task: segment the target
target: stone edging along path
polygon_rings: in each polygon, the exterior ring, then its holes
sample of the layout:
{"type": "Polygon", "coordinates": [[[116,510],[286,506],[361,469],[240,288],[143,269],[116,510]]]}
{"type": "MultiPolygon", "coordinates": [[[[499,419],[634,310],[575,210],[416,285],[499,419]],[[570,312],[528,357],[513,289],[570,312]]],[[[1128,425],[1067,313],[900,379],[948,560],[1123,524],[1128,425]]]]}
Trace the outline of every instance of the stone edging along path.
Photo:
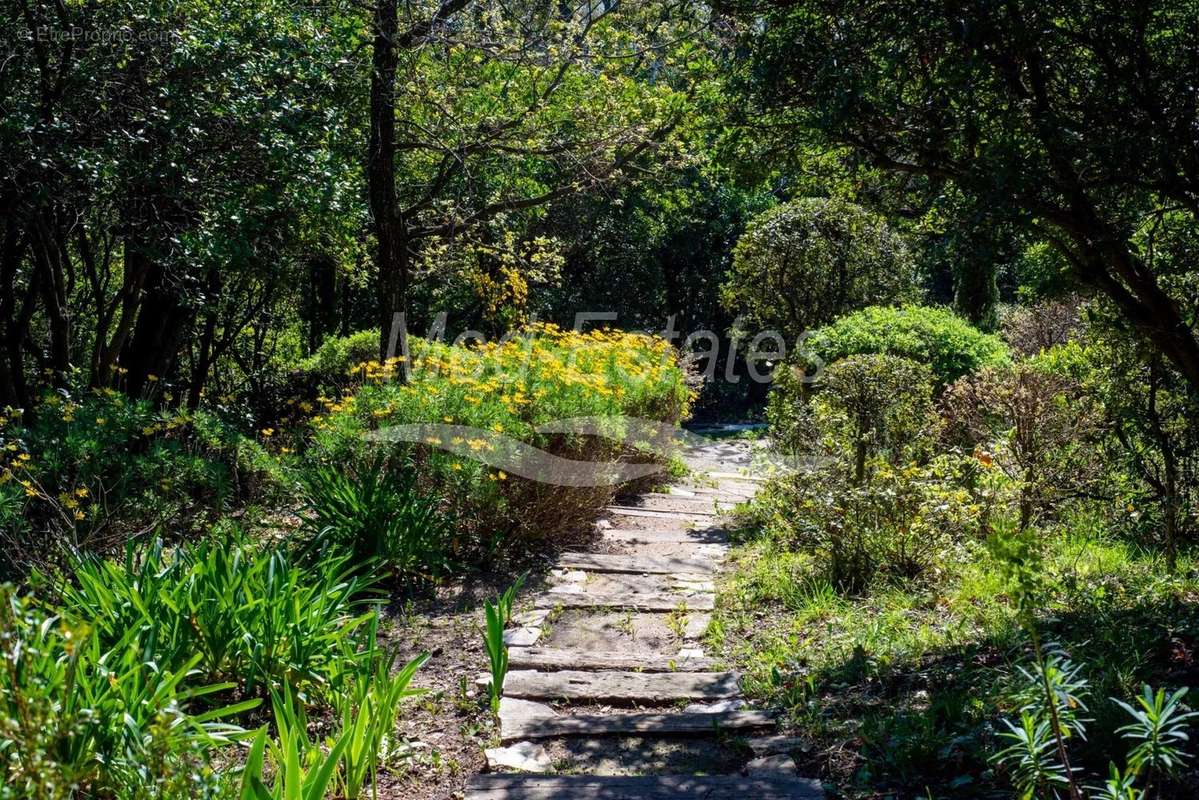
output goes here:
{"type": "Polygon", "coordinates": [[[533,598],[532,610],[516,615],[505,637],[510,649],[510,667],[499,712],[501,746],[486,751],[490,774],[474,776],[467,785],[466,800],[660,800],[666,798],[705,798],[709,800],[808,800],[825,796],[819,782],[799,777],[789,754],[799,743],[773,734],[773,715],[747,707],[740,694],[739,677],[701,647],[715,601],[715,579],[729,548],[722,514],[754,494],[759,479],[739,473],[708,471],[691,483],[669,487],[667,493],[646,493],[610,507],[595,552],[562,553],[548,588],[533,598]]]}

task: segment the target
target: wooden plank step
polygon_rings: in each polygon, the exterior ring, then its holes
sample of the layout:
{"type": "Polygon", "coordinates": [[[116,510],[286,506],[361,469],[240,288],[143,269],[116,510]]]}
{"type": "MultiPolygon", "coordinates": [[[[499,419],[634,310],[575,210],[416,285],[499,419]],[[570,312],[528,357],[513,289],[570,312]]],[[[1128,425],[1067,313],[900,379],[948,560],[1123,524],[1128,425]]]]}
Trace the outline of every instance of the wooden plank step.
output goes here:
{"type": "Polygon", "coordinates": [[[678,543],[701,544],[727,544],[728,540],[726,531],[721,528],[691,529],[625,529],[611,528],[603,531],[602,537],[625,543],[678,543]]]}
{"type": "Polygon", "coordinates": [[[634,611],[659,612],[668,612],[685,607],[688,611],[710,611],[714,609],[714,593],[691,594],[664,591],[641,594],[633,594],[625,592],[549,592],[538,595],[533,602],[536,608],[616,608],[634,611]]]}
{"type": "Polygon", "coordinates": [[[696,776],[674,775],[620,776],[566,775],[510,775],[488,774],[471,777],[466,788],[465,800],[817,800],[825,795],[820,783],[814,780],[791,777],[744,777],[737,775],[696,776]]]}
{"type": "Polygon", "coordinates": [[[615,554],[605,554],[574,552],[562,553],[558,560],[558,566],[567,569],[577,569],[594,572],[671,574],[678,573],[710,573],[716,571],[717,565],[712,560],[696,558],[658,557],[615,554]]]}
{"type": "Polygon", "coordinates": [[[716,661],[710,657],[691,655],[647,654],[607,651],[588,651],[584,652],[546,647],[510,647],[509,652],[509,663],[511,669],[560,670],[618,670],[652,672],[704,672],[712,670],[716,661]]]}
{"type": "Polygon", "coordinates": [[[710,522],[716,515],[715,511],[689,512],[663,511],[616,505],[612,505],[605,508],[608,513],[620,516],[666,519],[697,522],[710,522]]]}
{"type": "Polygon", "coordinates": [[[739,692],[739,675],[733,672],[666,672],[650,673],[623,671],[592,672],[571,670],[553,672],[532,670],[510,670],[505,678],[503,692],[505,696],[528,699],[557,700],[580,700],[600,702],[624,702],[669,703],[675,700],[718,700],[736,696],[739,692]]]}
{"type": "Polygon", "coordinates": [[[772,726],[776,720],[771,713],[762,711],[727,711],[712,713],[699,712],[559,715],[501,715],[501,740],[507,742],[521,739],[548,738],[563,736],[579,736],[625,734],[673,736],[714,734],[720,731],[764,728],[772,726]]]}

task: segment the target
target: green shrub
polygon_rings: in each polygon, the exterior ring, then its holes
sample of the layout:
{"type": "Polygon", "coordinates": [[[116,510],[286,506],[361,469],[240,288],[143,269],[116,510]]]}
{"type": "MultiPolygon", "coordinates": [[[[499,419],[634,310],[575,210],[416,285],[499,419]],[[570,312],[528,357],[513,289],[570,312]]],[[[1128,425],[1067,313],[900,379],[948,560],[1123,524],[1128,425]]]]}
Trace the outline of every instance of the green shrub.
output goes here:
{"type": "Polygon", "coordinates": [[[377,358],[379,351],[379,332],[372,328],[341,337],[336,336],[327,338],[314,353],[297,365],[296,371],[321,392],[333,393],[353,383],[353,369],[358,365],[377,358]]]}
{"type": "Polygon", "coordinates": [[[970,449],[976,447],[989,466],[1003,473],[1017,498],[1021,529],[1029,527],[1037,514],[1054,511],[1061,501],[1078,496],[1097,480],[1102,465],[1096,445],[1103,423],[1095,399],[1072,379],[1026,364],[1013,367],[985,369],[950,386],[939,400],[948,442],[970,449]]]}
{"type": "Polygon", "coordinates": [[[867,461],[878,455],[894,465],[927,457],[935,434],[937,419],[932,403],[933,376],[928,367],[899,357],[872,354],[851,356],[836,362],[825,370],[814,392],[803,393],[804,385],[796,381],[777,384],[772,388],[767,412],[773,436],[786,451],[794,453],[820,454],[849,459],[857,482],[864,480],[867,461]]]}
{"type": "Polygon", "coordinates": [[[692,395],[670,344],[661,338],[618,331],[567,332],[550,325],[538,325],[505,342],[462,348],[412,339],[411,375],[405,384],[392,379],[403,364],[368,361],[356,369],[359,384],[351,395],[323,399],[323,412],[311,419],[309,461],[336,466],[370,461],[374,457],[410,459],[418,471],[418,491],[433,498],[458,527],[460,553],[479,559],[493,555],[498,544],[511,536],[534,539],[571,529],[594,518],[595,512],[611,499],[613,488],[560,486],[524,479],[486,463],[496,445],[476,433],[449,434],[414,444],[388,444],[385,436],[369,442],[371,433],[392,425],[422,423],[453,425],[521,441],[561,458],[607,462],[620,458],[645,458],[620,419],[625,416],[677,424],[687,413],[692,395]],[[609,419],[604,437],[536,432],[538,424],[580,417],[609,419]]]}
{"type": "Polygon", "coordinates": [[[1000,366],[1010,363],[1007,348],[998,337],[979,331],[947,309],[920,306],[880,307],[869,308],[850,314],[815,332],[805,342],[801,359],[814,360],[826,365],[850,355],[874,353],[894,355],[927,365],[932,369],[939,389],[986,366],[1000,366]]]}
{"type": "Polygon", "coordinates": [[[65,393],[48,395],[25,425],[12,414],[0,415],[0,540],[0,573],[22,576],[32,564],[60,563],[75,552],[119,550],[130,531],[165,526],[198,531],[235,501],[251,497],[278,480],[278,466],[262,447],[213,414],[163,411],[145,402],[108,390],[75,397],[65,393]]]}
{"type": "Polygon", "coordinates": [[[974,505],[964,483],[954,481],[961,464],[949,458],[936,459],[929,465],[940,422],[932,402],[933,373],[927,366],[893,355],[851,355],[832,364],[811,389],[798,381],[774,386],[767,414],[779,446],[796,455],[811,457],[806,466],[769,484],[755,501],[751,514],[779,541],[812,553],[828,581],[845,592],[861,592],[878,573],[907,578],[923,575],[961,539],[974,505]]]}
{"type": "Polygon", "coordinates": [[[170,665],[158,662],[138,629],[128,629],[110,641],[85,623],[66,620],[40,609],[31,599],[0,586],[0,798],[56,800],[80,796],[135,798],[223,797],[218,778],[207,761],[207,752],[242,735],[242,729],[216,721],[256,707],[257,700],[212,709],[194,716],[188,712],[198,697],[232,688],[233,684],[204,685],[192,674],[202,657],[197,653],[170,665]]]}
{"type": "Polygon", "coordinates": [[[406,583],[438,577],[451,567],[450,554],[453,531],[452,523],[439,511],[435,502],[417,491],[415,472],[411,466],[395,467],[382,462],[372,462],[357,469],[345,465],[337,469],[327,466],[319,466],[307,472],[302,479],[308,516],[304,526],[318,550],[348,555],[353,565],[367,565],[387,571],[399,581],[406,583]]]}
{"type": "Polygon", "coordinates": [[[833,462],[771,481],[755,500],[751,517],[779,543],[811,553],[822,576],[842,592],[853,593],[864,591],[877,576],[894,579],[928,578],[950,558],[977,525],[977,509],[960,478],[961,463],[944,457],[924,467],[912,465],[894,467],[881,460],[871,462],[868,482],[855,482],[843,462],[833,462]]]}
{"type": "Polygon", "coordinates": [[[863,306],[899,302],[916,298],[915,265],[901,237],[892,232],[883,218],[845,200],[824,198],[803,198],[769,210],[752,221],[735,246],[731,271],[721,290],[722,303],[734,314],[746,314],[751,325],[780,332],[788,341],[794,341],[808,328],[826,324],[840,315],[863,306]]]}

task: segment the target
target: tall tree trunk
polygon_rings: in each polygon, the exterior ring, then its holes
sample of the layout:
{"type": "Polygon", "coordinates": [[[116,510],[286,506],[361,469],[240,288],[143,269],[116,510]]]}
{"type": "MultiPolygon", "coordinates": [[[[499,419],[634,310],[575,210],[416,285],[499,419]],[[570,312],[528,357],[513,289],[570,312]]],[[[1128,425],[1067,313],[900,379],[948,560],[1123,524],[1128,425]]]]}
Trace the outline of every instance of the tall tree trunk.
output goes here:
{"type": "Polygon", "coordinates": [[[163,381],[172,376],[184,334],[192,314],[184,305],[176,287],[170,285],[166,270],[156,262],[151,269],[145,298],[142,304],[132,336],[121,356],[121,362],[127,369],[127,392],[133,397],[146,396],[158,401],[162,398],[163,381]]]}
{"type": "Polygon", "coordinates": [[[399,206],[395,181],[395,83],[397,64],[397,0],[376,0],[375,8],[370,105],[370,138],[367,157],[369,195],[376,241],[377,295],[380,359],[386,357],[395,318],[406,312],[408,277],[408,250],[407,223],[399,206]]]}
{"type": "Polygon", "coordinates": [[[996,273],[996,267],[993,261],[980,260],[975,263],[959,265],[953,270],[954,310],[981,330],[992,331],[998,326],[997,309],[999,296],[996,273]]]}
{"type": "Polygon", "coordinates": [[[309,281],[305,294],[305,317],[308,324],[307,349],[309,353],[315,351],[324,339],[337,329],[338,310],[337,301],[337,264],[335,259],[326,252],[317,252],[308,259],[309,273],[309,281]]]}
{"type": "Polygon", "coordinates": [[[32,252],[36,269],[42,273],[40,284],[43,302],[46,313],[50,340],[51,366],[54,372],[55,385],[62,385],[70,368],[71,319],[67,307],[64,268],[61,258],[62,251],[48,222],[38,216],[32,222],[32,252]]]}
{"type": "Polygon", "coordinates": [[[125,239],[123,246],[123,260],[122,283],[120,294],[120,313],[115,330],[108,340],[101,342],[91,380],[93,386],[106,387],[111,385],[114,370],[118,359],[124,351],[143,299],[143,291],[147,280],[155,270],[154,263],[144,248],[144,243],[131,239],[125,239]]]}
{"type": "Polygon", "coordinates": [[[25,383],[21,344],[25,337],[26,332],[18,317],[16,276],[26,249],[26,235],[14,216],[8,217],[0,260],[0,322],[3,326],[4,351],[0,358],[0,405],[28,408],[28,395],[25,383]]]}
{"type": "Polygon", "coordinates": [[[192,372],[188,389],[187,406],[190,411],[198,408],[203,388],[208,376],[213,358],[215,334],[220,307],[220,297],[222,286],[219,269],[209,269],[206,291],[206,311],[197,354],[192,368],[192,372]]]}

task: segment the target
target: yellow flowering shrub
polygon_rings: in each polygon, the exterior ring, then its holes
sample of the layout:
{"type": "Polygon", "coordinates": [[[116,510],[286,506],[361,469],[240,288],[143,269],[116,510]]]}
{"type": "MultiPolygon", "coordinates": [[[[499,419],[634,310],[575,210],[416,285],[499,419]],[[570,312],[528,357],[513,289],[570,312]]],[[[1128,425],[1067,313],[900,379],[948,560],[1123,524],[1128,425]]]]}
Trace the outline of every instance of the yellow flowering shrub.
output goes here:
{"type": "MultiPolygon", "coordinates": [[[[658,336],[604,329],[577,333],[540,322],[503,341],[460,347],[411,338],[409,359],[369,360],[353,366],[354,388],[345,396],[318,398],[320,409],[311,419],[314,446],[310,454],[331,462],[352,458],[366,448],[364,434],[393,425],[429,423],[463,426],[518,439],[562,457],[600,461],[630,455],[631,448],[618,442],[622,430],[617,418],[626,416],[675,424],[687,415],[692,396],[671,344],[658,336]],[[615,440],[535,433],[537,424],[577,417],[610,417],[615,440]]],[[[412,448],[427,487],[434,487],[445,503],[467,526],[488,524],[533,535],[570,522],[570,498],[580,519],[609,498],[610,489],[577,489],[548,485],[534,485],[477,461],[438,449],[447,444],[481,454],[492,445],[483,436],[434,437],[412,448]],[[548,514],[551,503],[563,513],[548,514]]]]}
{"type": "Polygon", "coordinates": [[[180,531],[199,529],[225,509],[275,483],[275,462],[262,447],[211,413],[161,409],[111,389],[47,393],[29,415],[10,409],[0,412],[0,577],[19,576],[33,563],[51,562],[73,549],[107,550],[121,547],[128,535],[157,526],[171,526],[180,531]]]}

